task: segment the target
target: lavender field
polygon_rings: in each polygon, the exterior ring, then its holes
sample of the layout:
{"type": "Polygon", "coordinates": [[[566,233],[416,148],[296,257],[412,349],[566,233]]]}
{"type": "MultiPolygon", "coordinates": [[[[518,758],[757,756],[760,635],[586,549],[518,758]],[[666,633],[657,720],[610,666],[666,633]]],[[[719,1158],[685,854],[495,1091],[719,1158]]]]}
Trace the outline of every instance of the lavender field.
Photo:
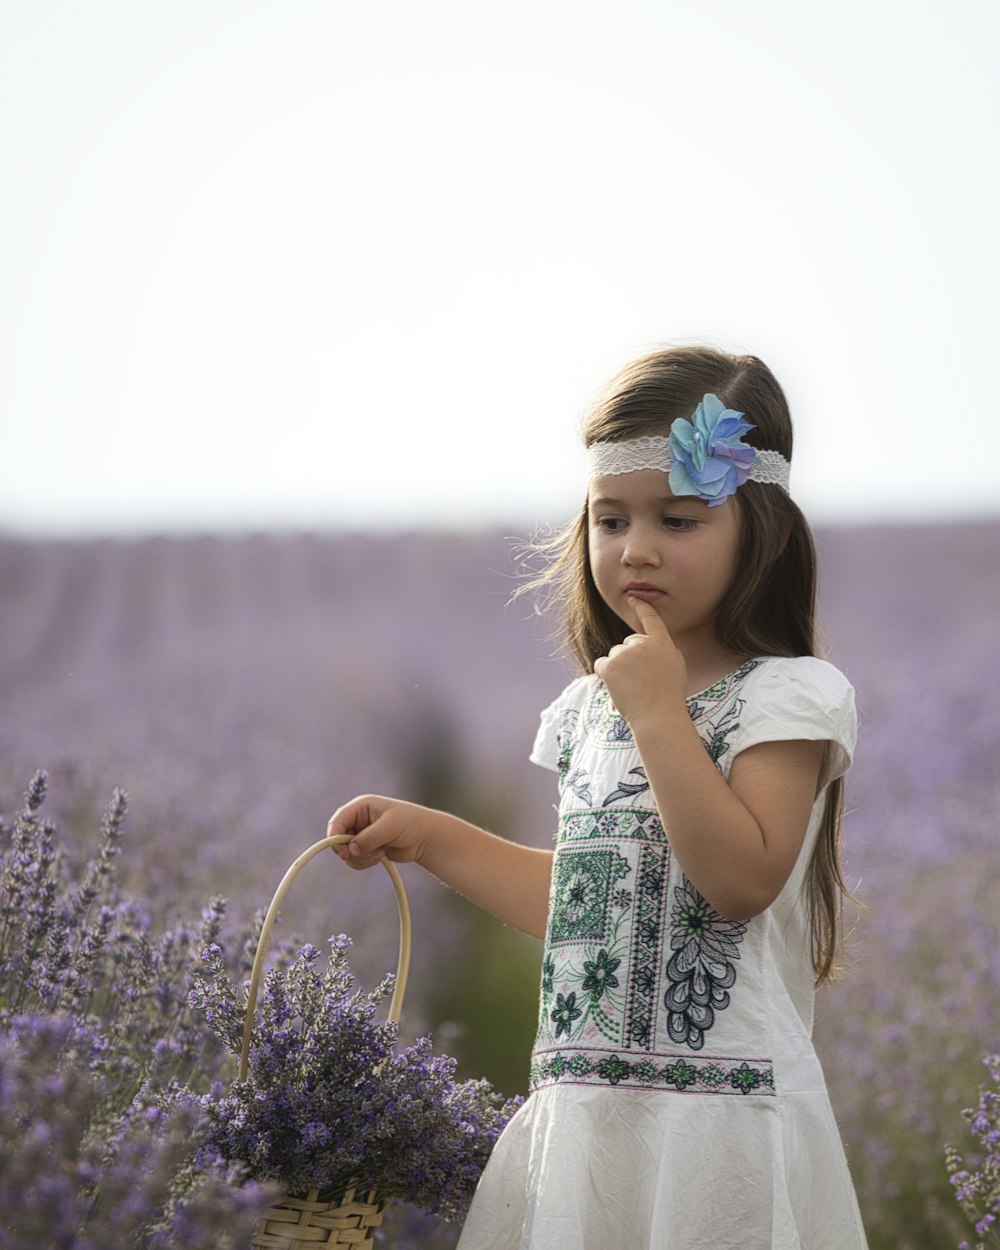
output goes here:
{"type": "MultiPolygon", "coordinates": [[[[526,762],[539,712],[572,673],[553,653],[552,623],[533,616],[523,600],[506,607],[518,571],[509,542],[500,537],[414,534],[393,537],[265,535],[79,542],[0,541],[0,813],[13,814],[37,768],[50,773],[46,806],[73,858],[94,853],[102,811],[118,785],[130,796],[121,867],[125,884],[162,918],[199,911],[213,894],[226,895],[234,922],[265,904],[288,862],[321,835],[335,806],[360,791],[381,791],[451,808],[510,837],[542,846],[552,834],[552,777],[526,762]]],[[[973,1150],[961,1109],[975,1105],[984,1055],[1000,1050],[1000,853],[995,825],[1000,785],[1000,522],[906,528],[828,529],[819,533],[827,655],[850,675],[858,691],[862,735],[848,800],[847,872],[859,898],[841,982],[821,993],[816,1032],[874,1250],[938,1250],[975,1237],[946,1174],[944,1143],[973,1150]]],[[[487,1074],[506,1094],[523,1090],[531,1035],[537,943],[500,929],[412,870],[405,876],[414,907],[415,967],[406,1021],[413,1034],[428,1025],[469,1075],[487,1074]]],[[[358,973],[375,981],[394,961],[394,914],[384,873],[354,875],[329,855],[312,864],[287,905],[283,928],[319,944],[333,931],[352,934],[358,973]]],[[[449,1236],[430,1232],[411,1244],[445,1245],[449,1236]]]]}

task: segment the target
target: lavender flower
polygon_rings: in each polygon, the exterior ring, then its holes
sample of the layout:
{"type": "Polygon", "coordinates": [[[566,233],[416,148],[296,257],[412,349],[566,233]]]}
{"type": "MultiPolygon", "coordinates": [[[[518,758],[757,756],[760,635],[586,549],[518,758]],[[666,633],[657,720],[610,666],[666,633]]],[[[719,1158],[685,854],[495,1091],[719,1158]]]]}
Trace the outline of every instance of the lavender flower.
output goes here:
{"type": "Polygon", "coordinates": [[[101,849],[76,882],[68,865],[70,857],[55,852],[55,826],[39,815],[45,796],[45,775],[35,776],[0,856],[0,1102],[0,1250],[39,1245],[85,1250],[162,1250],[175,1246],[216,1247],[224,1233],[249,1229],[271,1194],[209,1155],[196,1170],[192,1159],[205,1135],[205,1117],[193,1089],[208,1089],[226,1054],[187,1004],[197,948],[220,933],[225,905],[217,899],[204,910],[199,924],[153,934],[146,908],[117,894],[113,868],[125,813],[124,795],[116,793],[103,823],[101,849]]]}
{"type": "Polygon", "coordinates": [[[99,1032],[67,1017],[37,1015],[13,1017],[0,1041],[0,1249],[9,1250],[47,1246],[78,1250],[165,1250],[183,1245],[188,1250],[215,1250],[224,1235],[233,1234],[247,1244],[255,1221],[272,1196],[256,1185],[237,1185],[221,1166],[195,1174],[188,1167],[192,1146],[204,1133],[203,1118],[195,1101],[177,1096],[166,1110],[129,1107],[114,1117],[113,1132],[106,1131],[114,1092],[111,1081],[97,1072],[92,1063],[107,1047],[99,1032]]]}
{"type": "MultiPolygon", "coordinates": [[[[137,1048],[120,1059],[123,1106],[148,1076],[204,1090],[226,1071],[222,1042],[205,1033],[205,1069],[152,1051],[205,1024],[185,1003],[190,975],[176,989],[182,1014],[170,1031],[154,1019],[153,960],[162,929],[190,932],[195,963],[207,941],[217,941],[239,982],[256,942],[249,926],[262,889],[287,867],[287,839],[311,841],[341,797],[369,788],[448,805],[542,846],[550,837],[551,779],[522,761],[540,707],[557,694],[568,676],[551,658],[548,625],[524,613],[498,610],[510,591],[508,544],[492,536],[311,535],[67,543],[0,538],[0,807],[0,891],[20,881],[28,892],[17,906],[0,908],[0,1011],[44,1012],[59,992],[68,1012],[106,1020],[127,1009],[132,1022],[112,1044],[137,1048]],[[114,856],[113,877],[124,897],[103,887],[89,912],[90,947],[71,921],[60,949],[58,909],[74,905],[75,863],[90,852],[89,815],[119,783],[132,795],[128,839],[142,854],[114,856]],[[231,897],[225,933],[200,941],[199,908],[216,891],[231,897]],[[407,623],[369,613],[373,586],[392,583],[408,604],[407,623]],[[50,764],[52,796],[41,779],[29,804],[18,793],[41,760],[50,764]],[[29,961],[23,939],[34,922],[50,931],[29,961]],[[10,861],[19,822],[31,848],[20,866],[10,861]],[[44,850],[45,812],[60,826],[44,850]],[[92,950],[91,972],[73,979],[86,950],[92,950]]],[[[996,803],[1000,730],[1000,669],[994,661],[1000,605],[999,526],[995,519],[971,524],[819,529],[823,633],[858,690],[863,732],[850,787],[845,837],[848,877],[869,907],[852,921],[842,982],[820,993],[815,1030],[873,1250],[940,1250],[970,1233],[940,1159],[956,1114],[980,1079],[980,1059],[1000,1035],[1000,913],[996,905],[996,803]]],[[[307,935],[344,927],[357,938],[354,969],[370,984],[394,951],[393,916],[373,903],[369,882],[341,887],[332,861],[295,901],[295,926],[307,935]]],[[[407,881],[422,952],[411,977],[407,1014],[439,1010],[438,992],[469,959],[461,908],[442,909],[438,889],[415,874],[407,881]]],[[[463,1062],[480,1069],[475,1038],[496,1030],[472,1018],[473,1000],[452,997],[439,1009],[464,1027],[463,1062]]],[[[531,1008],[519,1020],[509,997],[492,989],[483,999],[511,1031],[510,1050],[530,1045],[531,1008]]],[[[499,963],[511,948],[499,928],[482,949],[499,963]]]]}
{"type": "MultiPolygon", "coordinates": [[[[953,1146],[946,1147],[947,1170],[959,1205],[973,1223],[978,1237],[973,1250],[984,1250],[1000,1246],[1000,1053],[985,1057],[984,1062],[990,1073],[992,1086],[981,1086],[978,1107],[963,1113],[980,1148],[967,1162],[953,1146]]],[[[962,1242],[963,1250],[969,1250],[968,1242],[962,1242]]]]}

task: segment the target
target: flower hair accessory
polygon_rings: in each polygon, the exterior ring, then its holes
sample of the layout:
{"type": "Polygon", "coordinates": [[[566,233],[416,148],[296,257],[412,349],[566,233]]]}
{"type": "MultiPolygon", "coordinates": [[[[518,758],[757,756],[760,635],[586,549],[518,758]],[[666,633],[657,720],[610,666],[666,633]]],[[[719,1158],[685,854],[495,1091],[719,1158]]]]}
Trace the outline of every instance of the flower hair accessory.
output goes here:
{"type": "Polygon", "coordinates": [[[670,489],[675,496],[694,496],[713,506],[720,504],[748,480],[777,485],[788,491],[789,463],[780,452],[754,449],[743,442],[743,435],[755,427],[744,419],[744,414],[728,409],[716,395],[707,392],[689,420],[681,418],[674,421],[668,436],[654,436],[616,442],[595,443],[588,449],[591,476],[615,475],[647,469],[657,469],[668,473],[670,489]]]}

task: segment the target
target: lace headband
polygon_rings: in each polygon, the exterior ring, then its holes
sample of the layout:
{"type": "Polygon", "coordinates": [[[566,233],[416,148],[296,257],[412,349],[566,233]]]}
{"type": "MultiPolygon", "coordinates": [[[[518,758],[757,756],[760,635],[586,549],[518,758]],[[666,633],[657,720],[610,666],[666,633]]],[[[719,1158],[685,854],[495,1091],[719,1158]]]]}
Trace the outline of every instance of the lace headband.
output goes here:
{"type": "Polygon", "coordinates": [[[726,408],[715,394],[707,393],[689,421],[681,417],[673,422],[668,436],[651,436],[617,442],[594,443],[588,449],[590,477],[616,475],[654,468],[668,473],[670,489],[675,496],[695,496],[713,506],[720,504],[748,480],[779,486],[788,492],[790,464],[780,452],[753,448],[742,442],[742,435],[755,427],[744,419],[744,414],[726,408]]]}

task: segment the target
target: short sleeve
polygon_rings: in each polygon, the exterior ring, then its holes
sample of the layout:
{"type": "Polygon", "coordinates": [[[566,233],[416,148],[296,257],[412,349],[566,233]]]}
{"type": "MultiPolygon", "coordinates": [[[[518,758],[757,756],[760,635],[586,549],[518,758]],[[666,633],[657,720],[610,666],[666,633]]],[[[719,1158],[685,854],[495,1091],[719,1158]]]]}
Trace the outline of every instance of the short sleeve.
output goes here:
{"type": "Polygon", "coordinates": [[[851,765],[857,737],[857,719],[853,688],[842,673],[828,662],[812,657],[778,658],[765,662],[755,674],[748,690],[738,729],[731,742],[731,756],[761,742],[797,739],[826,742],[828,746],[820,781],[821,789],[845,773],[851,765]]]}
{"type": "Polygon", "coordinates": [[[581,677],[575,680],[547,707],[541,713],[539,726],[529,758],[531,762],[557,772],[561,750],[561,732],[563,725],[565,711],[573,705],[587,678],[581,677]]]}

